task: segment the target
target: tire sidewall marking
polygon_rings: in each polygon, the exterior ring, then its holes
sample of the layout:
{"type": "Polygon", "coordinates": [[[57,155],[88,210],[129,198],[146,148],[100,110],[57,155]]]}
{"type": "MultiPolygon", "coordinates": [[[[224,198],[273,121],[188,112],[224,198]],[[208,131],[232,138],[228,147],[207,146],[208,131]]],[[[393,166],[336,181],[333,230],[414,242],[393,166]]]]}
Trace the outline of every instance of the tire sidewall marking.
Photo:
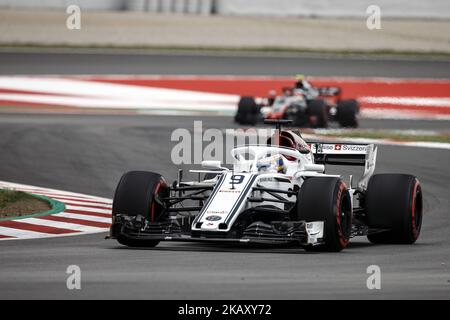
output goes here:
{"type": "Polygon", "coordinates": [[[416,226],[415,219],[416,211],[415,213],[416,204],[417,192],[420,186],[418,181],[416,178],[415,181],[412,194],[412,198],[411,217],[411,224],[412,230],[413,240],[417,240],[419,233],[418,226],[416,226]]]}
{"type": "MultiPolygon", "coordinates": [[[[340,181],[337,195],[336,218],[336,225],[339,238],[339,243],[341,247],[341,248],[345,248],[348,245],[349,239],[346,239],[343,233],[342,229],[340,212],[341,210],[341,201],[342,195],[346,188],[346,186],[344,182],[340,181]]],[[[350,220],[351,218],[351,212],[350,214],[350,220]]]]}
{"type": "Polygon", "coordinates": [[[153,194],[152,201],[150,207],[150,220],[152,223],[155,222],[155,216],[154,218],[155,208],[155,197],[158,193],[162,186],[163,187],[167,187],[167,185],[164,179],[161,178],[156,186],[154,191],[153,194]]]}

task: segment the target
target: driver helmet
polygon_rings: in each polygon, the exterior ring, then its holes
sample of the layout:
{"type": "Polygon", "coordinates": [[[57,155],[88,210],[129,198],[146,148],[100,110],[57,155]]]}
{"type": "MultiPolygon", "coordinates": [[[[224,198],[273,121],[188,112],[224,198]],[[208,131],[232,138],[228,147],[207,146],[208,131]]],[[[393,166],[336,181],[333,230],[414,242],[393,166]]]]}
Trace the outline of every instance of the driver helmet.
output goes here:
{"type": "Polygon", "coordinates": [[[267,155],[266,157],[262,158],[257,161],[257,166],[258,172],[273,173],[286,173],[286,166],[284,162],[283,157],[279,154],[275,154],[277,155],[267,155]]]}
{"type": "Polygon", "coordinates": [[[304,87],[304,82],[306,78],[303,74],[299,74],[295,76],[296,83],[295,84],[295,88],[298,89],[303,89],[304,87]]]}
{"type": "Polygon", "coordinates": [[[271,106],[272,106],[277,96],[277,92],[275,90],[271,90],[268,92],[268,96],[267,101],[268,99],[268,105],[271,106]]]}

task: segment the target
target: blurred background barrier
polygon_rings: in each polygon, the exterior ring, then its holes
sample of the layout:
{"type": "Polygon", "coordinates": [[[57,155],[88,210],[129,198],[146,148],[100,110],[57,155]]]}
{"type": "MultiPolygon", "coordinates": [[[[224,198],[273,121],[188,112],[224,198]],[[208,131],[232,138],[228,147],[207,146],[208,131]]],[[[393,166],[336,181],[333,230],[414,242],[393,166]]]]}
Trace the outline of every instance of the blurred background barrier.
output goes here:
{"type": "Polygon", "coordinates": [[[78,5],[84,9],[89,10],[120,10],[124,9],[124,2],[129,2],[125,0],[94,0],[96,1],[88,0],[0,0],[0,8],[9,8],[13,9],[24,8],[53,9],[61,9],[65,8],[70,5],[78,5]]]}
{"type": "Polygon", "coordinates": [[[123,10],[158,13],[180,13],[210,15],[208,14],[232,15],[282,16],[317,17],[350,17],[358,18],[367,16],[366,10],[369,5],[376,5],[380,7],[384,17],[393,18],[450,19],[450,0],[444,0],[333,0],[94,0],[0,0],[0,8],[26,8],[61,9],[73,4],[78,5],[83,9],[90,10],[123,10]]]}
{"type": "Polygon", "coordinates": [[[380,6],[383,17],[400,18],[444,18],[448,19],[450,16],[450,0],[339,0],[216,0],[216,9],[217,13],[228,15],[255,15],[278,16],[326,17],[367,17],[366,10],[370,5],[380,6]]]}

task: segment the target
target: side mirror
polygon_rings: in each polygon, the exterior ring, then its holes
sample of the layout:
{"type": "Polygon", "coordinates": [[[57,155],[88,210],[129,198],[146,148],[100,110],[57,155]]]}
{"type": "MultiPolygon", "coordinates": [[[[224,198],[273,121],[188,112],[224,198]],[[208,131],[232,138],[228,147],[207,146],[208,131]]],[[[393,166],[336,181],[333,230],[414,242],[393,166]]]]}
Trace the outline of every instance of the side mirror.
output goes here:
{"type": "Polygon", "coordinates": [[[212,160],[204,160],[206,161],[202,161],[201,165],[203,168],[214,169],[223,169],[220,161],[212,160]]]}
{"type": "Polygon", "coordinates": [[[304,169],[304,171],[310,171],[314,172],[323,173],[325,170],[325,166],[322,164],[305,164],[304,169]]]}

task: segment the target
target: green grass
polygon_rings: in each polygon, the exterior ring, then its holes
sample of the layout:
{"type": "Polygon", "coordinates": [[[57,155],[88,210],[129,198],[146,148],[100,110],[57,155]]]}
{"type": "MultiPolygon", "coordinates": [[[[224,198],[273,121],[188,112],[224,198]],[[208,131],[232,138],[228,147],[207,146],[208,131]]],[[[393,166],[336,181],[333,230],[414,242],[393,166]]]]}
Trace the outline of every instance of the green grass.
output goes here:
{"type": "Polygon", "coordinates": [[[7,189],[0,189],[0,219],[8,219],[21,217],[48,212],[52,207],[50,203],[45,200],[24,192],[19,191],[15,191],[7,189]]]}
{"type": "Polygon", "coordinates": [[[35,199],[35,198],[28,194],[20,191],[16,191],[4,189],[0,189],[0,208],[4,208],[8,205],[12,203],[14,203],[21,200],[31,199],[35,199]]]}

